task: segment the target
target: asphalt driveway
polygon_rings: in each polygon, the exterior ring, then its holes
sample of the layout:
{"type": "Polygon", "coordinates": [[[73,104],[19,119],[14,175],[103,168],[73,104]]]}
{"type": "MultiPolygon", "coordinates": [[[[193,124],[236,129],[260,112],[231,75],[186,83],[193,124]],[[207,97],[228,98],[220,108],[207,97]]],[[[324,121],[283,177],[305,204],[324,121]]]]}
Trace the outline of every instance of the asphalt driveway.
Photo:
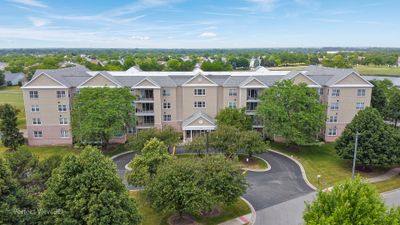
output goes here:
{"type": "MultiPolygon", "coordinates": [[[[286,201],[305,195],[314,191],[304,182],[299,166],[289,158],[273,152],[269,152],[259,155],[259,156],[266,160],[271,166],[271,170],[264,172],[247,172],[247,178],[251,186],[243,197],[247,199],[252,204],[256,211],[279,204],[286,201]]],[[[113,160],[117,166],[119,175],[123,178],[125,184],[127,184],[124,177],[126,170],[125,165],[134,157],[135,153],[128,153],[114,158],[113,160]]],[[[136,187],[128,186],[129,190],[139,189],[136,187]]]]}

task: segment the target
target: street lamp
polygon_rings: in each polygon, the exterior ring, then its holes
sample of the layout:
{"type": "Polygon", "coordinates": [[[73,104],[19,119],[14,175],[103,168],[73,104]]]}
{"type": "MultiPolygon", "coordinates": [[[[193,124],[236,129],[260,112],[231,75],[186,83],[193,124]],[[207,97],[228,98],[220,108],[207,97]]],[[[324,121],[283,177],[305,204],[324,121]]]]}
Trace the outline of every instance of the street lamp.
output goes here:
{"type": "Polygon", "coordinates": [[[352,174],[352,178],[354,181],[355,173],[355,168],[357,153],[358,141],[359,133],[357,129],[356,133],[355,142],[355,146],[353,158],[352,174]]]}

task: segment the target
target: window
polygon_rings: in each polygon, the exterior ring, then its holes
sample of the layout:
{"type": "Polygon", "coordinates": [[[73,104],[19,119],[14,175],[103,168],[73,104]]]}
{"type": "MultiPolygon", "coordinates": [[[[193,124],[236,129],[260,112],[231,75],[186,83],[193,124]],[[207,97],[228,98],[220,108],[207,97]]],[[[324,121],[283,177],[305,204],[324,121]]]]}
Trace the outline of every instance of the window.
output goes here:
{"type": "Polygon", "coordinates": [[[337,129],[335,128],[329,128],[328,131],[328,136],[336,136],[337,134],[337,129]]]}
{"type": "Polygon", "coordinates": [[[62,125],[67,125],[68,123],[68,118],[59,118],[59,124],[62,125]]]}
{"type": "Polygon", "coordinates": [[[339,110],[339,103],[337,102],[332,102],[330,105],[330,109],[333,110],[339,110]]]}
{"type": "Polygon", "coordinates": [[[39,98],[38,91],[29,91],[30,98],[39,98]]]}
{"type": "Polygon", "coordinates": [[[66,112],[67,110],[67,105],[58,105],[58,111],[61,112],[66,112]]]}
{"type": "Polygon", "coordinates": [[[364,97],[366,92],[366,90],[364,89],[358,89],[357,92],[357,96],[360,97],[364,97]]]}
{"type": "Polygon", "coordinates": [[[127,129],[127,133],[130,134],[134,134],[135,132],[135,128],[133,127],[128,127],[127,129]]]}
{"type": "Polygon", "coordinates": [[[41,119],[39,118],[32,118],[32,124],[35,125],[41,125],[42,123],[41,124],[41,119]]]}
{"type": "Polygon", "coordinates": [[[144,124],[151,125],[155,124],[154,123],[154,116],[144,116],[143,119],[144,124]]]}
{"type": "Polygon", "coordinates": [[[206,102],[204,101],[195,101],[194,103],[194,107],[197,108],[205,108],[206,106],[206,102]]]}
{"type": "Polygon", "coordinates": [[[321,97],[324,93],[324,92],[323,88],[319,88],[319,94],[321,97]]]}
{"type": "Polygon", "coordinates": [[[43,136],[43,135],[42,131],[33,131],[33,134],[34,138],[42,138],[43,136]]]}
{"type": "Polygon", "coordinates": [[[229,96],[237,96],[237,89],[229,89],[229,96]]]}
{"type": "Polygon", "coordinates": [[[194,89],[194,95],[197,96],[205,96],[206,95],[205,90],[206,89],[196,89],[198,88],[194,89]]]}
{"type": "Polygon", "coordinates": [[[32,105],[31,108],[31,112],[39,112],[40,110],[39,105],[32,105]]]}
{"type": "Polygon", "coordinates": [[[228,105],[229,108],[236,108],[236,102],[232,101],[234,102],[229,102],[228,105]]]}
{"type": "Polygon", "coordinates": [[[335,97],[339,97],[340,95],[340,89],[332,89],[332,91],[331,96],[335,97]]]}
{"type": "Polygon", "coordinates": [[[163,108],[166,109],[170,109],[171,107],[171,103],[167,102],[164,102],[163,104],[163,108]]]}
{"type": "Polygon", "coordinates": [[[57,94],[57,98],[65,98],[66,96],[66,92],[64,91],[58,91],[56,92],[57,94]]]}
{"type": "Polygon", "coordinates": [[[61,129],[61,135],[59,135],[63,138],[65,138],[69,137],[69,131],[65,129],[61,129]]]}
{"type": "Polygon", "coordinates": [[[171,115],[163,115],[163,121],[171,121],[171,115]]]}
{"type": "Polygon", "coordinates": [[[356,109],[359,110],[363,110],[364,108],[364,102],[357,102],[356,105],[356,109]]]}
{"type": "Polygon", "coordinates": [[[336,123],[337,121],[337,115],[332,115],[334,116],[330,116],[328,120],[328,122],[332,123],[336,123]]]}
{"type": "Polygon", "coordinates": [[[171,95],[170,90],[171,89],[164,89],[162,90],[163,96],[170,96],[171,95]]]}

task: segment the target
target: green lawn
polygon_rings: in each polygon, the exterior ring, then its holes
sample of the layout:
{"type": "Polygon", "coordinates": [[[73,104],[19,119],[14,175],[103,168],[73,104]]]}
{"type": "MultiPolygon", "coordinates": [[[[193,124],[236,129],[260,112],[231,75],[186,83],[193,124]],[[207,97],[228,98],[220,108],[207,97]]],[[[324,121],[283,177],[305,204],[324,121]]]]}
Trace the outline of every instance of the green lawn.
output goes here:
{"type": "MultiPolygon", "coordinates": [[[[318,188],[326,188],[334,185],[346,179],[351,178],[351,162],[342,159],[338,157],[335,151],[333,144],[322,144],[319,146],[303,146],[298,150],[288,150],[283,144],[271,143],[271,148],[278,151],[282,152],[297,159],[303,166],[306,172],[308,180],[315,186],[318,188]],[[317,175],[321,175],[319,182],[318,180],[317,175]]],[[[360,175],[367,178],[377,176],[385,172],[386,170],[381,169],[377,169],[372,172],[367,173],[363,172],[356,172],[360,175]]]]}
{"type": "Polygon", "coordinates": [[[370,65],[366,66],[362,65],[357,65],[359,66],[355,66],[354,69],[358,70],[359,73],[363,75],[375,75],[394,76],[400,76],[400,67],[384,66],[374,66],[370,65]]]}
{"type": "Polygon", "coordinates": [[[400,188],[400,175],[399,175],[392,178],[381,182],[373,183],[372,182],[373,187],[374,185],[380,193],[385,192],[396,189],[400,188]]]}
{"type": "Polygon", "coordinates": [[[26,123],[24,107],[22,93],[21,88],[18,86],[12,86],[10,87],[0,87],[0,105],[3,104],[8,103],[14,106],[18,109],[20,110],[20,112],[18,116],[18,127],[20,128],[24,128],[26,127],[26,123]]]}
{"type": "MultiPolygon", "coordinates": [[[[140,191],[130,191],[129,195],[137,201],[139,206],[139,210],[142,215],[144,220],[141,225],[164,225],[168,224],[167,220],[173,213],[163,213],[159,212],[151,207],[150,203],[146,199],[144,193],[140,191]]],[[[207,225],[218,224],[225,221],[247,214],[251,212],[251,211],[247,204],[243,200],[239,200],[230,206],[225,206],[221,207],[223,211],[221,215],[214,217],[207,218],[203,217],[202,218],[195,216],[196,221],[202,224],[207,225]]]]}
{"type": "Polygon", "coordinates": [[[246,160],[247,156],[242,154],[239,154],[238,157],[241,164],[243,168],[254,169],[266,169],[270,166],[265,161],[260,159],[261,158],[254,157],[250,158],[248,163],[246,160]]]}
{"type": "MultiPolygon", "coordinates": [[[[57,155],[64,156],[71,154],[79,154],[80,150],[79,149],[75,149],[71,147],[65,146],[45,146],[35,147],[23,145],[19,148],[23,149],[27,149],[33,152],[41,160],[45,159],[53,155],[57,155]]],[[[6,152],[6,148],[4,146],[0,145],[0,156],[2,156],[7,153],[6,152]]]]}

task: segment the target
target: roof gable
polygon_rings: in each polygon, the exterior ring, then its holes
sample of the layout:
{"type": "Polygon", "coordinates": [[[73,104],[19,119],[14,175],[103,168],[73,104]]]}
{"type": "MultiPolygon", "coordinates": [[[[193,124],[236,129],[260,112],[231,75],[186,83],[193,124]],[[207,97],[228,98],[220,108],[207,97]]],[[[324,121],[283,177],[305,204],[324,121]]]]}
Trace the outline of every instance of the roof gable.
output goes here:
{"type": "Polygon", "coordinates": [[[268,86],[258,79],[254,77],[250,77],[244,81],[240,84],[240,87],[247,88],[263,88],[268,87],[268,86]]]}
{"type": "Polygon", "coordinates": [[[310,87],[320,87],[320,85],[315,81],[309,77],[305,75],[302,73],[298,73],[289,80],[292,80],[294,84],[298,84],[303,83],[307,84],[310,87]]]}
{"type": "Polygon", "coordinates": [[[159,85],[154,81],[151,79],[147,77],[143,79],[133,86],[131,87],[134,88],[148,88],[152,89],[156,88],[160,88],[160,85],[159,85]]]}
{"type": "Polygon", "coordinates": [[[330,86],[372,86],[370,87],[374,86],[368,81],[361,76],[354,72],[353,72],[345,76],[338,80],[330,86]]]}
{"type": "Polygon", "coordinates": [[[187,81],[183,84],[181,85],[184,86],[217,86],[217,84],[213,81],[205,76],[199,73],[198,75],[194,76],[187,81]]]}
{"type": "Polygon", "coordinates": [[[206,114],[200,111],[197,112],[193,114],[182,122],[182,124],[183,130],[198,129],[203,129],[201,128],[208,129],[215,129],[215,123],[213,119],[206,114]]]}
{"type": "Polygon", "coordinates": [[[106,76],[101,73],[97,73],[97,74],[91,77],[78,86],[78,88],[87,87],[120,87],[120,85],[106,76]]]}
{"type": "Polygon", "coordinates": [[[42,73],[35,77],[30,81],[23,86],[23,88],[34,87],[52,87],[56,88],[58,87],[62,88],[66,88],[66,86],[52,77],[47,74],[43,72],[42,73]]]}

